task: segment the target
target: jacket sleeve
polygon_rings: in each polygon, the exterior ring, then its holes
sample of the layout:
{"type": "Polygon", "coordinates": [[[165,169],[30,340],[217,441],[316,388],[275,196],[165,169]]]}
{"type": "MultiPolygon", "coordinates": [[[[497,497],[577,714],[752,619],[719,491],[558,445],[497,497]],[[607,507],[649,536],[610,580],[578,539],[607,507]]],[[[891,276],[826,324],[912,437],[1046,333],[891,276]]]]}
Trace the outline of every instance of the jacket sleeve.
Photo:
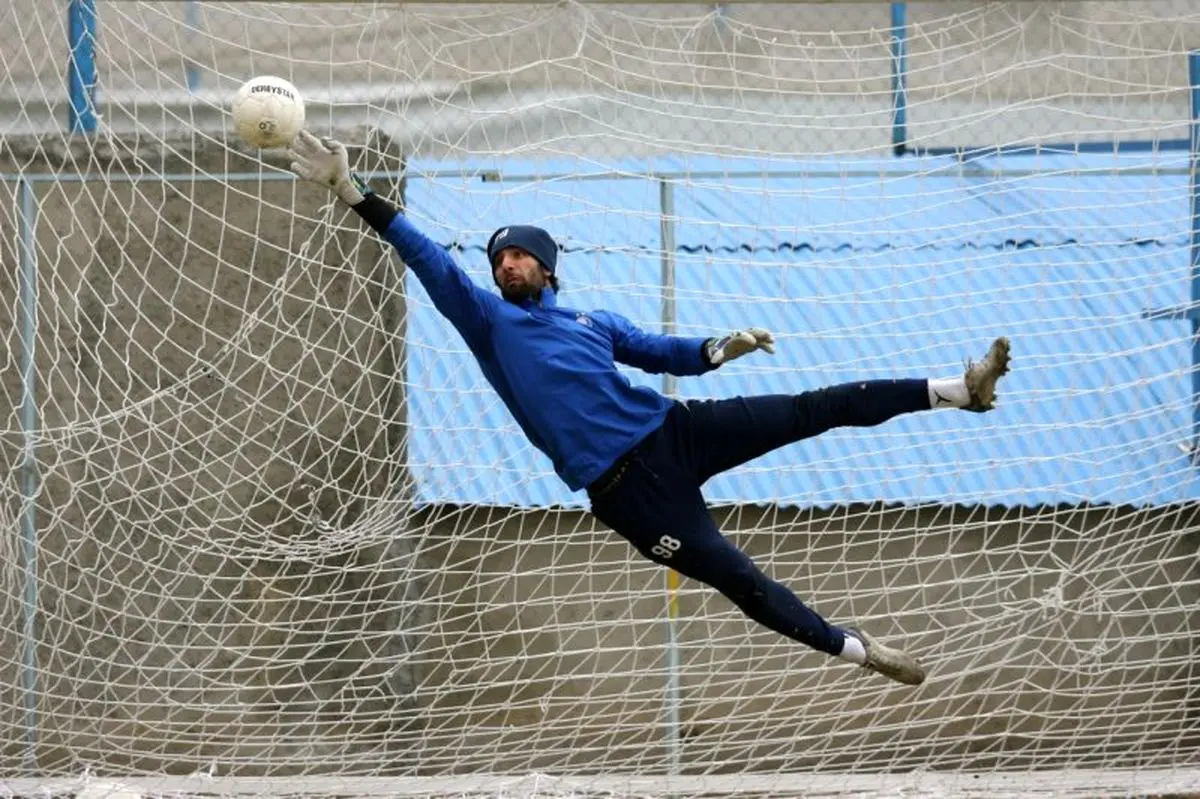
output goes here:
{"type": "Polygon", "coordinates": [[[403,261],[416,275],[430,296],[437,310],[451,322],[472,348],[485,341],[490,328],[495,296],[474,282],[454,261],[446,250],[414,227],[404,215],[397,213],[381,232],[384,239],[391,243],[403,261]]]}
{"type": "Polygon", "coordinates": [[[614,347],[614,360],[640,369],[650,373],[667,373],[678,376],[699,375],[715,369],[705,356],[703,350],[707,338],[671,336],[648,333],[640,329],[623,316],[609,312],[596,312],[591,316],[602,321],[610,329],[614,347]]]}

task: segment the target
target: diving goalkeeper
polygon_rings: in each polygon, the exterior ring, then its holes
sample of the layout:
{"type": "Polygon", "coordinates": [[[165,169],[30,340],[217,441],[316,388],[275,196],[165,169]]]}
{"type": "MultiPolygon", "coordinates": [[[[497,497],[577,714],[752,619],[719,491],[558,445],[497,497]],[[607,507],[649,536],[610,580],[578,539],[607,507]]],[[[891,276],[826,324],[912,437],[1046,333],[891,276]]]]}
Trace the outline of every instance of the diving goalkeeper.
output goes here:
{"type": "Polygon", "coordinates": [[[550,458],[556,472],[572,490],[587,489],[593,515],[629,541],[643,556],[717,589],[753,620],[795,641],[907,684],[921,684],[926,673],[914,658],[857,628],[834,626],[801,602],[788,588],[766,576],[747,556],[720,534],[699,488],[712,476],[783,446],[839,426],[873,426],[904,413],[948,407],[984,412],[993,408],[996,382],[1008,370],[1009,343],[997,338],[984,358],[956,378],[879,380],[849,383],[791,395],[742,397],[719,401],[673,401],[648,388],[634,386],[616,369],[615,361],[653,373],[700,375],[757,350],[774,353],[774,339],[766,329],[750,328],[711,338],[666,336],[644,332],[614,312],[571,310],[557,305],[557,245],[545,230],[525,225],[501,227],[488,239],[487,254],[499,295],[474,283],[441,248],[351,172],[345,147],[332,139],[319,140],[305,130],[292,144],[291,169],[300,177],[327,187],[391,245],[419,278],[437,308],[462,336],[489,381],[532,444],[550,458]]]}

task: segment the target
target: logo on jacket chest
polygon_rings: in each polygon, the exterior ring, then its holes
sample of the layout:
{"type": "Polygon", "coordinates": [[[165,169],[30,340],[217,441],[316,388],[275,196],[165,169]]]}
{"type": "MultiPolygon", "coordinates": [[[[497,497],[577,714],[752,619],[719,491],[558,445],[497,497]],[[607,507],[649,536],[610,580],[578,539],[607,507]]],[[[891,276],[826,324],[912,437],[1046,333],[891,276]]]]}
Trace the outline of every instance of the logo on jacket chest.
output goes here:
{"type": "Polygon", "coordinates": [[[584,313],[577,313],[575,321],[582,325],[586,327],[592,328],[594,324],[591,318],[584,313]]]}

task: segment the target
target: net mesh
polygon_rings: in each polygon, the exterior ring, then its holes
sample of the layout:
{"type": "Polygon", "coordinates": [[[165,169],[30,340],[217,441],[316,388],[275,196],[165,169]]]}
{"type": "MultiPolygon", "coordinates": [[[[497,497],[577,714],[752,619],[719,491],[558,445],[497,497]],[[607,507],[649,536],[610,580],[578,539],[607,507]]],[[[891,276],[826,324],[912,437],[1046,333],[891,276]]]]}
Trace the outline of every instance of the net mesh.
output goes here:
{"type": "Polygon", "coordinates": [[[153,795],[602,795],[725,794],[1084,795],[1195,790],[1200,732],[1192,652],[1200,605],[1193,436],[1188,48],[1200,41],[1200,14],[1190,2],[909,3],[900,27],[887,4],[462,6],[331,3],[99,3],[94,31],[97,131],[69,135],[68,24],[62,7],[19,0],[0,8],[0,383],[7,399],[0,444],[0,773],[22,776],[0,790],[153,795]],[[291,180],[284,158],[234,141],[227,102],[245,78],[283,75],[306,96],[309,129],[346,140],[357,166],[486,286],[485,238],[507,222],[542,223],[562,241],[566,305],[614,309],[650,330],[703,336],[754,323],[776,330],[781,350],[698,379],[629,378],[683,398],[797,391],[847,379],[955,375],[999,333],[1012,337],[1018,361],[997,414],[932,414],[825,436],[741,467],[706,487],[721,527],[767,571],[832,620],[857,623],[919,655],[931,677],[919,690],[896,687],[752,626],[723,596],[688,580],[679,589],[593,518],[526,441],[412,274],[326,193],[291,180]]]}

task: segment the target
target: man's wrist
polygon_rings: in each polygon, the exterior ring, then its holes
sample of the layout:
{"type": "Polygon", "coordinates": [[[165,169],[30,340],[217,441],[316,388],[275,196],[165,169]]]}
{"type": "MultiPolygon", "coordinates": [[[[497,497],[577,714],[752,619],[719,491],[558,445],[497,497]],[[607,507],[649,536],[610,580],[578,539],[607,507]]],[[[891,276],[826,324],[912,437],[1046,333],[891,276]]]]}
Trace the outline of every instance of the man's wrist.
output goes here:
{"type": "Polygon", "coordinates": [[[377,195],[372,191],[357,203],[350,205],[352,209],[379,234],[384,234],[400,211],[389,201],[377,195]]]}
{"type": "Polygon", "coordinates": [[[336,190],[337,196],[346,204],[352,207],[374,193],[368,184],[354,172],[350,172],[346,177],[339,181],[336,190]]]}
{"type": "Polygon", "coordinates": [[[349,179],[351,184],[364,198],[373,194],[373,190],[368,183],[364,180],[355,172],[351,171],[349,174],[349,179]]]}

